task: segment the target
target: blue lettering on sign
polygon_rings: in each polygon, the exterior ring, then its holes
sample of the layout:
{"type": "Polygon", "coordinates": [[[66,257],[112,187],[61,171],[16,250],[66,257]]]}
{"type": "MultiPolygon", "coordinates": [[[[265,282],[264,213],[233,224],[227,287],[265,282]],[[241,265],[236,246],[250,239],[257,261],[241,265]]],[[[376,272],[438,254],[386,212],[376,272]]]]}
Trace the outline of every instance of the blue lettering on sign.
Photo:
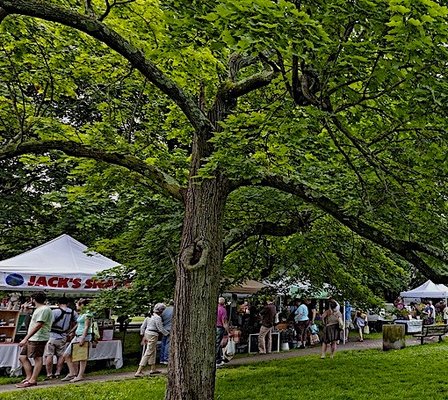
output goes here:
{"type": "Polygon", "coordinates": [[[10,286],[21,286],[24,282],[24,278],[20,274],[14,273],[9,275],[8,275],[5,280],[6,284],[7,284],[10,286]]]}

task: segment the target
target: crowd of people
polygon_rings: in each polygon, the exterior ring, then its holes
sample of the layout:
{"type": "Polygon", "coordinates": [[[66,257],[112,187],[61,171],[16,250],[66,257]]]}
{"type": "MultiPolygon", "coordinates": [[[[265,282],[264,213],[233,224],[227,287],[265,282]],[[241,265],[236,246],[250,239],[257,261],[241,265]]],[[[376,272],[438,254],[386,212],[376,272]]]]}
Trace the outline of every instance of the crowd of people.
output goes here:
{"type": "Polygon", "coordinates": [[[61,373],[64,363],[67,364],[69,372],[61,381],[78,382],[84,379],[84,374],[87,363],[88,351],[83,352],[86,357],[78,357],[75,362],[72,358],[72,350],[74,345],[87,350],[93,336],[92,325],[93,314],[88,309],[89,299],[81,299],[76,302],[75,309],[68,307],[66,298],[58,299],[57,308],[52,309],[47,303],[47,298],[45,292],[38,292],[31,295],[30,301],[22,305],[22,309],[33,309],[26,336],[18,343],[21,350],[19,358],[25,374],[24,379],[15,386],[21,388],[36,386],[38,377],[44,364],[46,369],[46,380],[60,378],[61,373]],[[57,358],[56,369],[53,363],[54,357],[57,358]],[[34,365],[30,362],[32,358],[34,365]]]}
{"type": "Polygon", "coordinates": [[[447,324],[448,322],[448,306],[444,300],[442,300],[434,304],[432,300],[428,299],[420,303],[412,302],[408,305],[406,305],[401,297],[398,297],[394,302],[395,311],[396,317],[400,319],[404,318],[407,319],[421,319],[424,325],[431,325],[435,323],[437,318],[447,324]]]}
{"type": "Polygon", "coordinates": [[[364,332],[368,329],[367,314],[360,310],[353,310],[348,301],[344,303],[345,318],[343,318],[340,305],[335,299],[330,298],[321,313],[316,302],[306,298],[293,300],[289,305],[277,308],[272,298],[267,298],[263,305],[257,307],[246,301],[239,305],[232,299],[226,308],[226,298],[220,297],[218,303],[216,330],[216,368],[222,367],[228,360],[224,357],[226,341],[226,335],[231,337],[241,330],[242,344],[248,341],[251,334],[258,333],[258,355],[268,354],[272,352],[272,332],[279,332],[281,342],[287,344],[287,348],[294,347],[301,349],[311,346],[321,345],[322,351],[321,355],[324,359],[328,351],[333,358],[339,341],[347,340],[350,330],[357,330],[359,342],[364,340],[364,332]]]}
{"type": "MultiPolygon", "coordinates": [[[[247,341],[250,334],[258,333],[258,355],[268,354],[272,352],[272,335],[274,330],[280,333],[281,341],[300,349],[321,344],[321,358],[325,358],[328,352],[333,359],[339,340],[347,340],[350,330],[355,329],[358,333],[358,340],[363,341],[365,332],[368,328],[367,314],[360,310],[353,310],[348,300],[344,304],[344,318],[338,301],[331,298],[326,302],[325,310],[319,312],[316,302],[306,298],[295,300],[285,307],[277,309],[273,298],[267,298],[262,306],[250,305],[247,300],[239,304],[234,297],[228,305],[225,297],[219,297],[218,302],[216,328],[216,367],[222,366],[229,360],[224,357],[224,348],[229,338],[235,338],[234,342],[247,341]]],[[[89,300],[81,299],[77,301],[75,307],[68,307],[66,298],[59,298],[57,308],[52,309],[47,305],[45,292],[37,292],[31,296],[30,302],[22,305],[23,309],[34,309],[25,337],[19,343],[21,350],[19,358],[25,373],[24,380],[15,386],[22,388],[35,386],[42,368],[45,364],[47,380],[59,378],[63,381],[76,382],[83,380],[88,358],[88,351],[84,351],[85,357],[80,357],[78,351],[76,361],[73,356],[73,348],[87,348],[94,338],[92,326],[93,314],[88,308],[89,300]],[[68,374],[61,378],[61,373],[65,362],[68,367],[68,374]],[[54,366],[54,356],[58,360],[54,366]]],[[[145,318],[140,328],[142,356],[134,377],[143,377],[145,367],[149,366],[149,375],[160,373],[156,368],[156,356],[158,340],[161,336],[160,364],[169,364],[170,334],[173,315],[173,300],[167,303],[157,303],[152,310],[152,314],[145,318]]],[[[407,310],[409,315],[424,315],[424,323],[434,323],[438,308],[446,323],[448,322],[448,307],[444,304],[437,308],[429,301],[422,305],[411,304],[406,307],[400,298],[396,300],[395,307],[399,310],[407,310]]]]}

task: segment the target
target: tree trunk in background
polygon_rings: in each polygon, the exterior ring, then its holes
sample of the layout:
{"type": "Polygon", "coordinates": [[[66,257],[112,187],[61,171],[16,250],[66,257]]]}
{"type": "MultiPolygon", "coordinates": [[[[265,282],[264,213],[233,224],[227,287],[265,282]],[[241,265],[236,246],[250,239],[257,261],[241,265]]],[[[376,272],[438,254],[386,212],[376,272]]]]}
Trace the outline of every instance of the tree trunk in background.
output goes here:
{"type": "Polygon", "coordinates": [[[396,350],[401,349],[405,347],[405,326],[401,324],[397,325],[383,325],[383,351],[392,350],[396,350]]]}
{"type": "Polygon", "coordinates": [[[191,183],[185,197],[185,213],[181,244],[177,265],[173,329],[169,365],[168,383],[165,400],[210,400],[214,398],[215,382],[215,356],[216,314],[220,275],[220,270],[223,258],[222,231],[222,221],[227,193],[227,188],[219,179],[207,180],[199,184],[191,183]]]}

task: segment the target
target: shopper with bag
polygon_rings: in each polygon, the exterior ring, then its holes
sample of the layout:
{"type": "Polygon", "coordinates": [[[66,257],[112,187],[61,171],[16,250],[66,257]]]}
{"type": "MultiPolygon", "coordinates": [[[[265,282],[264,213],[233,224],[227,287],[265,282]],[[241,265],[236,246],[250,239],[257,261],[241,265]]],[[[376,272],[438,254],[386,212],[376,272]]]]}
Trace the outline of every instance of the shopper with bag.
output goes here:
{"type": "Polygon", "coordinates": [[[146,345],[146,350],[141,359],[137,370],[134,377],[144,377],[143,368],[147,365],[151,366],[150,367],[149,375],[157,374],[161,372],[156,369],[156,352],[159,333],[165,336],[169,335],[169,332],[163,326],[161,315],[166,308],[165,303],[157,303],[153,309],[153,314],[148,321],[142,342],[142,344],[146,345]]]}
{"type": "Polygon", "coordinates": [[[75,336],[67,347],[64,353],[64,357],[69,369],[69,374],[60,381],[76,382],[84,380],[84,373],[87,365],[89,344],[92,340],[92,321],[93,315],[87,308],[90,300],[86,299],[79,299],[76,305],[78,313],[78,317],[76,321],[76,325],[72,330],[75,334],[75,336]]]}
{"type": "Polygon", "coordinates": [[[227,311],[225,305],[225,300],[222,296],[218,300],[217,316],[216,327],[216,367],[220,367],[224,365],[222,341],[226,332],[228,335],[228,322],[227,311]]]}

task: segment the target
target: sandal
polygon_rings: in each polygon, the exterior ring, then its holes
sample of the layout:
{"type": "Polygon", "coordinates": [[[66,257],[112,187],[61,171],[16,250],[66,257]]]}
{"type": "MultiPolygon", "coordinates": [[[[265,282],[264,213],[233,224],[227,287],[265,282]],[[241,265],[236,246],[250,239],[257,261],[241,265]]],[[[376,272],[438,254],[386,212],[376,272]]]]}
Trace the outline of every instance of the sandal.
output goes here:
{"type": "Polygon", "coordinates": [[[30,387],[37,386],[37,382],[33,382],[25,381],[27,382],[20,383],[16,385],[14,385],[18,388],[26,388],[30,387]]]}
{"type": "Polygon", "coordinates": [[[70,379],[70,383],[74,383],[77,382],[82,381],[86,378],[82,377],[76,377],[78,376],[74,377],[71,381],[70,379]]]}
{"type": "Polygon", "coordinates": [[[65,376],[65,377],[60,380],[62,381],[70,381],[76,377],[76,375],[69,375],[65,376]]]}

